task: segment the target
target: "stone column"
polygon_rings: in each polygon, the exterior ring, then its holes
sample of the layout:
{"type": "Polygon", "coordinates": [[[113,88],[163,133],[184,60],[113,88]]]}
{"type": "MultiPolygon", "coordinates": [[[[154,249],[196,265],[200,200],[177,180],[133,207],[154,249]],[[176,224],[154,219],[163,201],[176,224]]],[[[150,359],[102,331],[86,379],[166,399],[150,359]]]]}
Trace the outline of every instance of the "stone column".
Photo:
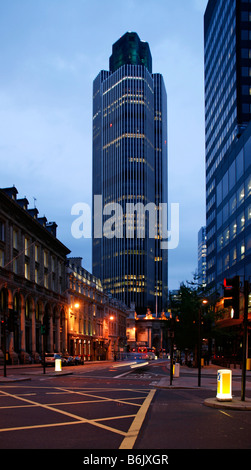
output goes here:
{"type": "Polygon", "coordinates": [[[59,352],[63,352],[61,351],[60,350],[60,319],[57,315],[56,317],[56,334],[55,341],[56,345],[55,343],[56,351],[59,352]]]}
{"type": "Polygon", "coordinates": [[[32,324],[31,328],[32,344],[32,349],[31,347],[32,353],[32,357],[35,361],[36,351],[36,324],[35,311],[35,307],[33,303],[32,308],[32,324]]]}
{"type": "Polygon", "coordinates": [[[53,319],[51,313],[49,316],[49,336],[48,334],[49,339],[49,343],[48,348],[50,353],[53,353],[53,319]]]}

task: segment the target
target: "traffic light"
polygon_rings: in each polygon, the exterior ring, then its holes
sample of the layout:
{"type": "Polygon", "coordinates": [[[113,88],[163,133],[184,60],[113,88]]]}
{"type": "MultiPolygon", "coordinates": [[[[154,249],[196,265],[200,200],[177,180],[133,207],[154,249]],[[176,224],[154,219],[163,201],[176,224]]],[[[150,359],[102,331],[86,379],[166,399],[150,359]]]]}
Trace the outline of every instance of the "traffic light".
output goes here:
{"type": "Polygon", "coordinates": [[[224,308],[232,307],[234,311],[233,318],[238,320],[239,316],[239,310],[240,288],[240,277],[238,276],[233,277],[235,278],[226,279],[225,277],[224,282],[224,308]]]}
{"type": "Polygon", "coordinates": [[[46,333],[46,329],[45,325],[41,325],[41,335],[45,335],[46,333]]]}
{"type": "Polygon", "coordinates": [[[47,315],[45,315],[43,320],[43,324],[41,326],[41,334],[44,335],[48,335],[49,333],[50,325],[49,320],[49,316],[47,315]]]}

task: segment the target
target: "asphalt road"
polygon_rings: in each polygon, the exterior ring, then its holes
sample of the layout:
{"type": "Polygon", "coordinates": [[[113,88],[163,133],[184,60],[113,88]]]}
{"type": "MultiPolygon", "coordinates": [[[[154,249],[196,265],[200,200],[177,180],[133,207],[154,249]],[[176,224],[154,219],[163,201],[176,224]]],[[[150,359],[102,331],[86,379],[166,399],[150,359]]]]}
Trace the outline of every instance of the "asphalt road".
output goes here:
{"type": "MultiPolygon", "coordinates": [[[[234,449],[238,450],[251,449],[251,411],[225,411],[206,407],[203,401],[213,395],[213,387],[206,389],[162,389],[157,387],[159,380],[169,374],[166,363],[158,362],[135,370],[120,364],[90,364],[66,370],[72,375],[53,376],[47,367],[45,376],[38,368],[19,371],[19,376],[30,380],[19,382],[0,383],[0,450],[41,449],[52,449],[57,451],[57,456],[64,459],[60,450],[82,451],[70,454],[72,460],[89,458],[90,454],[98,456],[101,452],[112,456],[114,451],[119,451],[121,457],[123,449],[131,454],[148,456],[158,454],[169,455],[169,467],[182,455],[176,450],[234,449]]],[[[149,461],[150,457],[133,463],[137,466],[152,466],[158,462],[149,461]]],[[[116,463],[109,462],[112,468],[122,463],[118,459],[116,463]]],[[[251,391],[248,386],[247,396],[251,397],[251,391]]],[[[210,453],[212,460],[214,454],[210,453]]]]}

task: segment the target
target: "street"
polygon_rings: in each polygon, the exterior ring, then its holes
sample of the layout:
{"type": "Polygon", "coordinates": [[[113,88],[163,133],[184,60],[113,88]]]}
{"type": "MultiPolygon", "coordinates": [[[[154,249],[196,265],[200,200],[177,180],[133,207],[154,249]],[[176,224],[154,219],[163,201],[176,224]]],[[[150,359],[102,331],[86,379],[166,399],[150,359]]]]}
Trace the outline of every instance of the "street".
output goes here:
{"type": "MultiPolygon", "coordinates": [[[[47,368],[45,374],[38,368],[18,370],[19,381],[11,381],[17,374],[17,370],[9,371],[9,381],[0,380],[0,449],[28,449],[105,450],[137,450],[158,449],[167,453],[177,449],[251,449],[251,411],[224,410],[209,408],[204,405],[204,399],[215,396],[215,377],[210,371],[208,375],[202,373],[202,388],[179,388],[177,379],[177,388],[158,388],[161,379],[169,377],[168,363],[164,361],[155,361],[154,363],[134,369],[121,363],[105,364],[90,364],[63,369],[62,375],[55,375],[53,369],[47,368]]],[[[250,374],[247,383],[247,397],[251,398],[250,374]]],[[[196,382],[196,371],[187,371],[187,375],[196,382]]],[[[237,374],[234,383],[239,389],[241,375],[237,374]]],[[[186,370],[183,374],[186,378],[186,370]]]]}

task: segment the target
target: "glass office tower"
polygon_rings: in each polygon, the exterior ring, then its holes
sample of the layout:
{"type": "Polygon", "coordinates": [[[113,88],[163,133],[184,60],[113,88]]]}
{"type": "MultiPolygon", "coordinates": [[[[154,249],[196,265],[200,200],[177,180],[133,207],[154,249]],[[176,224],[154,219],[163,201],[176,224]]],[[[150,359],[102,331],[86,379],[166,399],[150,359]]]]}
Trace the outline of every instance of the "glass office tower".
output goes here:
{"type": "Polygon", "coordinates": [[[223,277],[241,276],[241,280],[249,280],[251,273],[250,248],[250,177],[251,167],[250,128],[249,124],[251,115],[251,3],[246,0],[209,0],[204,18],[205,91],[205,126],[206,148],[206,204],[207,246],[207,284],[212,293],[216,292],[222,296],[223,277]]]}
{"type": "Polygon", "coordinates": [[[138,313],[145,312],[148,307],[154,312],[159,312],[167,307],[167,251],[160,248],[159,217],[154,223],[158,229],[154,238],[149,235],[152,222],[148,211],[146,210],[145,236],[139,237],[136,229],[137,213],[130,221],[127,212],[127,204],[142,204],[145,209],[148,204],[155,204],[157,210],[160,203],[167,203],[167,100],[164,82],[161,74],[152,74],[152,59],[148,43],[141,41],[136,33],[127,33],[114,44],[110,61],[110,71],[100,71],[93,84],[93,248],[92,255],[94,275],[102,280],[103,288],[129,306],[134,302],[138,313]],[[108,212],[111,204],[118,204],[121,209],[122,233],[108,236],[103,224],[102,233],[97,233],[95,226],[98,211],[94,196],[102,196],[102,205],[99,209],[99,214],[104,224],[114,212],[108,212]],[[129,237],[127,230],[129,225],[131,229],[129,237]]]}

